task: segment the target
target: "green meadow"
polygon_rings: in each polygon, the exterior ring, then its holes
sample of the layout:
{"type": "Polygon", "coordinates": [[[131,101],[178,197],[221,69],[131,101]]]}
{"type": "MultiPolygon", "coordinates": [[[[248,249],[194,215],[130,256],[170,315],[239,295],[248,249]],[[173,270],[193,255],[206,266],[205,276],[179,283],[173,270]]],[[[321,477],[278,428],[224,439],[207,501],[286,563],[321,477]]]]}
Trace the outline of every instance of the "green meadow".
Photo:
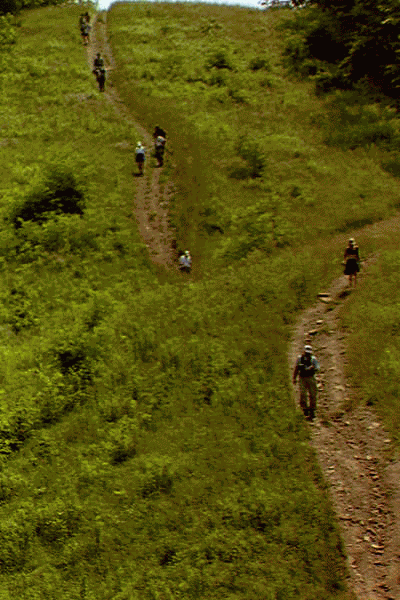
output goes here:
{"type": "Polygon", "coordinates": [[[315,97],[312,84],[293,80],[281,65],[283,39],[277,25],[291,16],[285,11],[262,12],[231,7],[143,3],[114,5],[106,17],[117,68],[109,78],[133,113],[151,131],[157,122],[168,130],[168,154],[162,178],[174,181],[171,215],[179,247],[189,246],[194,259],[193,276],[185,280],[176,273],[162,273],[152,265],[134,219],[135,186],[133,152],[137,136],[98,92],[78,33],[79,6],[51,6],[22,12],[0,52],[1,170],[0,287],[0,382],[0,598],[117,600],[176,599],[348,600],[344,551],[323,478],[310,448],[308,429],[294,406],[287,363],[287,345],[297,313],[311,302],[318,290],[341,272],[342,244],[355,227],[394,214],[398,203],[398,182],[381,167],[381,150],[375,147],[342,150],[325,142],[330,113],[324,99],[315,97]]]}

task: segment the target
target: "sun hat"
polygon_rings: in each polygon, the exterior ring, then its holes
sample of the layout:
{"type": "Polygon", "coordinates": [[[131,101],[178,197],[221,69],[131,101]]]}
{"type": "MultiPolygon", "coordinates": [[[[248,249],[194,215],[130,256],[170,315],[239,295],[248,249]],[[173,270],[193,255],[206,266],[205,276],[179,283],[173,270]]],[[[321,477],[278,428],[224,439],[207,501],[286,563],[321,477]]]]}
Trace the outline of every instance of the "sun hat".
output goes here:
{"type": "Polygon", "coordinates": [[[349,243],[353,243],[354,244],[355,243],[355,239],[354,238],[350,238],[349,241],[349,243]]]}
{"type": "Polygon", "coordinates": [[[312,347],[309,345],[305,345],[304,348],[304,352],[307,353],[312,353],[312,347]]]}

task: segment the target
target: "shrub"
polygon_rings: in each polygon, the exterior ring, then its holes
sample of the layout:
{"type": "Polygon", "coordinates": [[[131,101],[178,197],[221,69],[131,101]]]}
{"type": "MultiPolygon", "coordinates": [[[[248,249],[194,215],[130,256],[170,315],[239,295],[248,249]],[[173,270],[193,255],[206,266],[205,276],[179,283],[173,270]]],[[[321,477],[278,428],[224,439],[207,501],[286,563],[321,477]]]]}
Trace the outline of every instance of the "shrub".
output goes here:
{"type": "Polygon", "coordinates": [[[211,70],[213,67],[217,69],[222,69],[233,70],[233,65],[232,67],[231,61],[226,50],[224,49],[216,49],[211,51],[206,61],[205,66],[206,70],[211,70]]]}
{"type": "Polygon", "coordinates": [[[400,156],[396,156],[396,157],[391,158],[388,160],[381,163],[383,169],[395,177],[399,177],[400,179],[400,156]]]}
{"type": "Polygon", "coordinates": [[[262,70],[266,70],[266,71],[270,70],[270,64],[267,58],[265,58],[261,56],[257,56],[250,60],[249,67],[250,70],[255,71],[262,70]]]}
{"type": "Polygon", "coordinates": [[[78,214],[82,217],[85,207],[84,192],[70,168],[61,166],[54,166],[49,169],[44,182],[34,189],[25,197],[21,203],[14,206],[11,211],[9,218],[15,229],[19,229],[24,221],[32,221],[42,223],[49,219],[50,215],[73,214],[78,214]]]}
{"type": "Polygon", "coordinates": [[[139,481],[140,493],[143,498],[147,497],[156,493],[169,493],[172,488],[174,476],[173,461],[165,456],[152,456],[146,457],[138,464],[140,470],[139,481]]]}
{"type": "Polygon", "coordinates": [[[4,520],[0,525],[0,572],[20,571],[24,566],[26,561],[26,557],[30,536],[29,530],[22,524],[11,520],[4,520]]]}
{"type": "Polygon", "coordinates": [[[261,142],[255,138],[251,138],[247,136],[240,136],[236,146],[237,154],[247,163],[249,170],[249,177],[254,178],[261,177],[264,166],[265,166],[266,160],[261,147],[261,142]]]}
{"type": "Polygon", "coordinates": [[[73,505],[66,505],[62,500],[58,500],[38,511],[39,513],[36,525],[36,533],[42,542],[49,544],[54,544],[59,545],[65,542],[67,538],[78,530],[80,521],[80,508],[73,505]]]}

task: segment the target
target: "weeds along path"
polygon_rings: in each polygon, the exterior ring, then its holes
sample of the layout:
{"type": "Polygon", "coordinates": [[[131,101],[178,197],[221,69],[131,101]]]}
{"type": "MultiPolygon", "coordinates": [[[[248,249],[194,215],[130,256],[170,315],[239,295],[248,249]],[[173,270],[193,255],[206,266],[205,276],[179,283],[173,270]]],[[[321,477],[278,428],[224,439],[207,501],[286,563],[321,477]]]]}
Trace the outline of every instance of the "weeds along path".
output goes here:
{"type": "MultiPolygon", "coordinates": [[[[143,177],[138,177],[135,201],[135,214],[140,233],[148,248],[152,261],[169,269],[176,267],[175,249],[176,245],[174,234],[169,221],[168,206],[173,190],[171,182],[161,187],[160,180],[162,169],[150,167],[150,150],[153,146],[152,136],[134,119],[113,87],[107,80],[104,95],[121,117],[132,125],[132,134],[136,131],[147,151],[145,173],[143,177]]],[[[107,40],[106,25],[107,15],[105,11],[96,15],[92,23],[91,38],[87,48],[89,69],[93,70],[93,63],[96,53],[100,52],[103,56],[108,73],[114,69],[115,65],[111,50],[107,40]]],[[[134,158],[134,151],[137,139],[131,140],[133,177],[137,175],[137,168],[134,158]]]]}
{"type": "MultiPolygon", "coordinates": [[[[345,305],[350,293],[357,293],[348,289],[347,279],[343,276],[333,282],[329,290],[320,290],[328,295],[303,313],[295,329],[289,353],[290,369],[306,342],[311,343],[321,366],[318,383],[319,395],[316,421],[311,426],[311,443],[315,450],[326,480],[330,485],[331,498],[336,511],[348,559],[350,585],[359,600],[400,600],[400,461],[391,461],[391,442],[373,410],[367,407],[357,407],[351,410],[352,400],[356,400],[356,392],[352,390],[345,376],[346,354],[345,347],[346,335],[340,328],[339,312],[345,305]]],[[[377,237],[391,230],[399,230],[400,217],[364,228],[373,236],[377,237]]],[[[362,285],[363,277],[368,276],[368,266],[376,259],[372,258],[364,262],[358,285],[362,285]]]]}

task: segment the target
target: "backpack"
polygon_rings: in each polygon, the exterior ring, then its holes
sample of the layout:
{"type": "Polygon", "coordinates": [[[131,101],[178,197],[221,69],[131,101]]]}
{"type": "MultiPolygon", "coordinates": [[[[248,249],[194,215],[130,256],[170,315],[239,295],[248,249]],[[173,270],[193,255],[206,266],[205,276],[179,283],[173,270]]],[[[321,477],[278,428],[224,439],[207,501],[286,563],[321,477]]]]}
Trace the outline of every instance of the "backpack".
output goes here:
{"type": "Polygon", "coordinates": [[[315,369],[312,365],[312,356],[309,361],[307,359],[307,362],[303,354],[300,358],[299,365],[299,373],[300,377],[311,376],[315,375],[315,369]],[[311,368],[306,369],[308,368],[307,367],[313,367],[311,368]]]}

